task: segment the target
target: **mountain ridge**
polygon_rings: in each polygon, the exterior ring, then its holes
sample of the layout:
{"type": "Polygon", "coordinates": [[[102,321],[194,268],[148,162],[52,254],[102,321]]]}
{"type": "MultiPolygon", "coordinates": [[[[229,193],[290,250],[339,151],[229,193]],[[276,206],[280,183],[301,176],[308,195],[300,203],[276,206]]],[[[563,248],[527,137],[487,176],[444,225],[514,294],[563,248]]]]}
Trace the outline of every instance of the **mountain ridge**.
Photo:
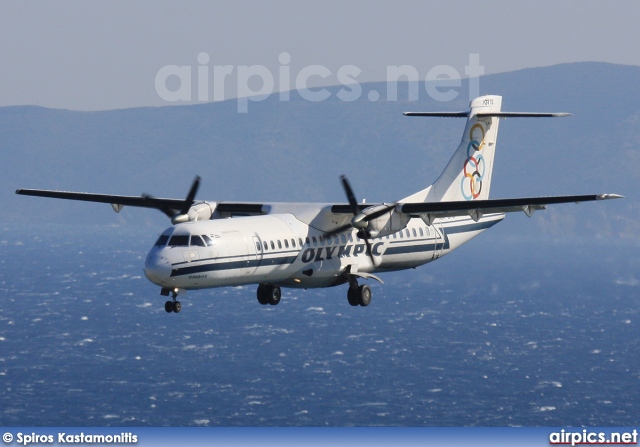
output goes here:
{"type": "MultiPolygon", "coordinates": [[[[346,173],[358,195],[370,202],[397,200],[433,183],[458,145],[464,125],[462,120],[404,117],[402,111],[463,110],[468,106],[468,83],[463,78],[457,99],[441,104],[427,96],[423,86],[418,101],[408,101],[408,83],[398,83],[398,101],[387,101],[383,93],[377,102],[367,100],[369,91],[384,92],[387,82],[362,84],[360,100],[348,102],[338,100],[335,93],[345,86],[330,87],[330,99],[314,103],[292,94],[290,102],[279,101],[276,93],[262,102],[248,102],[249,113],[238,114],[236,100],[202,104],[84,112],[28,106],[0,107],[0,151],[6,172],[0,181],[3,204],[13,212],[4,215],[4,221],[43,219],[53,222],[120,223],[168,224],[162,214],[146,217],[149,211],[127,209],[115,218],[109,206],[20,197],[13,193],[18,188],[56,189],[131,195],[146,193],[164,197],[183,197],[196,173],[204,178],[199,198],[207,200],[346,202],[337,177],[346,173]]],[[[484,76],[479,79],[480,93],[503,95],[503,111],[556,111],[573,113],[573,117],[550,120],[504,120],[500,126],[492,194],[493,198],[592,193],[620,193],[628,198],[605,207],[584,205],[578,210],[568,206],[557,212],[574,216],[588,207],[586,228],[613,228],[612,234],[632,234],[639,210],[631,178],[640,154],[637,148],[640,141],[640,95],[635,86],[640,76],[640,67],[597,63],[571,63],[484,76]]],[[[537,225],[549,227],[546,216],[537,225]]],[[[581,229],[577,222],[571,230],[581,229]]]]}

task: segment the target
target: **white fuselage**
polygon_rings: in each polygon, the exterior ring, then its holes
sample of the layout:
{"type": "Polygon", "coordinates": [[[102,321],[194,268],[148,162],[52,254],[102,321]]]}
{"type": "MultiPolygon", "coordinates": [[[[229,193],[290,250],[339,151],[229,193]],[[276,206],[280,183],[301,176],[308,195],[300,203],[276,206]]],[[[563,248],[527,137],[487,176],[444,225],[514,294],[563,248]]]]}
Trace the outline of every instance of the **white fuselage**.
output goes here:
{"type": "Polygon", "coordinates": [[[343,284],[349,279],[342,273],[349,267],[348,272],[365,274],[414,268],[432,261],[453,250],[503,219],[505,214],[489,214],[476,222],[469,217],[457,217],[438,219],[428,226],[419,219],[412,219],[406,228],[391,235],[369,240],[375,265],[368,253],[365,241],[359,238],[353,229],[327,238],[326,233],[303,222],[290,213],[266,215],[228,218],[178,224],[165,230],[146,258],[145,273],[148,279],[163,288],[184,290],[266,283],[284,287],[306,288],[327,287],[343,284]]]}

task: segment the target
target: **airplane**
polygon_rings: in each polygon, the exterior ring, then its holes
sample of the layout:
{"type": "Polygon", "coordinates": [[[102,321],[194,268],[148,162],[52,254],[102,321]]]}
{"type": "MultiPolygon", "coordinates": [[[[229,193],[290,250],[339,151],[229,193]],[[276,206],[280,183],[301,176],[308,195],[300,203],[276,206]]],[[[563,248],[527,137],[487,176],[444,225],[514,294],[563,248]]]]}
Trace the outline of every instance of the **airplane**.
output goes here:
{"type": "Polygon", "coordinates": [[[147,255],[144,267],[145,277],[161,288],[160,295],[172,298],[164,303],[166,313],[179,313],[182,306],[176,297],[188,290],[257,284],[257,301],[263,305],[277,305],[281,299],[281,288],[322,288],[348,284],[347,299],[351,306],[369,306],[372,296],[371,288],[357,281],[372,279],[384,283],[376,274],[414,268],[436,260],[498,223],[510,212],[523,212],[528,216],[553,204],[606,200],[623,197],[616,194],[604,194],[496,199],[489,198],[499,121],[503,118],[561,117],[571,115],[567,113],[501,112],[502,96],[485,95],[471,101],[469,110],[458,112],[405,112],[406,116],[467,118],[462,140],[442,173],[434,183],[410,196],[394,202],[371,204],[359,203],[346,177],[340,177],[348,203],[288,203],[214,202],[195,200],[201,177],[196,177],[185,199],[156,198],[150,195],[128,196],[31,189],[18,189],[15,193],[23,195],[107,203],[117,212],[128,206],[158,209],[171,219],[172,226],[163,231],[147,255]]]}

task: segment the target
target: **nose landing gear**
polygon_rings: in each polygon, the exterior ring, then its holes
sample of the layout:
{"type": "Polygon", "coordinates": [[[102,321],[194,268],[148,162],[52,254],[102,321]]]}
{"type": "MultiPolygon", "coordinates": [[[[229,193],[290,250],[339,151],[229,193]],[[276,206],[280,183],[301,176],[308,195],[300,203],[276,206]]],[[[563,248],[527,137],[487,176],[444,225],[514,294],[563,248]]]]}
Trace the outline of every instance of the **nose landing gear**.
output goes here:
{"type": "Polygon", "coordinates": [[[170,289],[164,288],[160,291],[162,296],[169,296],[170,293],[173,301],[166,301],[164,308],[167,313],[179,313],[181,310],[181,302],[176,300],[178,293],[179,289],[170,289]]]}
{"type": "Polygon", "coordinates": [[[165,304],[165,310],[168,314],[169,313],[173,312],[178,313],[181,311],[181,302],[174,299],[174,301],[166,301],[165,304]]]}

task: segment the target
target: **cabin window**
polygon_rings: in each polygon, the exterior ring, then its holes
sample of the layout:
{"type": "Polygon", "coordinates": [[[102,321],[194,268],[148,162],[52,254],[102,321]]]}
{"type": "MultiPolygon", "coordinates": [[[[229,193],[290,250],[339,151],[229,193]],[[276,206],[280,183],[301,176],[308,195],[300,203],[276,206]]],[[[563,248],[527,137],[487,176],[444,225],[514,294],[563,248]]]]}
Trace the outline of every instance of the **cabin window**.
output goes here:
{"type": "Polygon", "coordinates": [[[268,250],[268,244],[265,240],[263,243],[264,250],[268,250]]]}
{"type": "Polygon", "coordinates": [[[306,237],[306,245],[309,246],[311,245],[309,237],[306,237]]]}
{"type": "Polygon", "coordinates": [[[314,236],[312,236],[313,245],[316,246],[318,245],[317,240],[318,239],[314,236]]]}
{"type": "Polygon", "coordinates": [[[406,229],[405,231],[406,233],[406,235],[409,239],[410,237],[410,233],[409,229],[406,229]]]}
{"type": "Polygon", "coordinates": [[[270,241],[271,249],[275,250],[275,245],[273,241],[270,241]]]}
{"type": "Polygon", "coordinates": [[[292,238],[291,241],[291,245],[294,249],[296,246],[296,242],[294,238],[292,238]]]}
{"type": "Polygon", "coordinates": [[[345,244],[346,244],[347,241],[345,236],[343,233],[341,236],[342,243],[345,244]]]}
{"type": "Polygon", "coordinates": [[[171,237],[169,242],[169,246],[188,246],[189,244],[189,235],[175,235],[171,237]]]}
{"type": "Polygon", "coordinates": [[[160,236],[157,240],[154,245],[157,246],[161,247],[165,245],[169,239],[169,236],[167,235],[160,235],[160,236]]]}
{"type": "Polygon", "coordinates": [[[279,249],[282,249],[282,244],[280,240],[277,240],[277,244],[279,249]]]}
{"type": "Polygon", "coordinates": [[[413,227],[412,231],[414,238],[417,237],[416,229],[414,228],[413,227]]]}
{"type": "Polygon", "coordinates": [[[207,247],[208,246],[213,246],[214,244],[212,240],[207,235],[203,235],[200,237],[202,237],[207,247]]]}
{"type": "Polygon", "coordinates": [[[421,228],[419,228],[419,233],[421,237],[424,236],[423,229],[421,228]]]}
{"type": "Polygon", "coordinates": [[[261,245],[260,242],[256,241],[256,252],[259,253],[262,251],[261,245]]]}
{"type": "Polygon", "coordinates": [[[288,240],[284,239],[284,242],[285,248],[289,248],[289,244],[288,240]]]}
{"type": "Polygon", "coordinates": [[[299,246],[302,248],[304,244],[303,243],[302,239],[300,238],[298,238],[299,246]]]}
{"type": "Polygon", "coordinates": [[[193,246],[200,246],[204,247],[205,245],[201,237],[197,235],[192,235],[190,245],[193,246]]]}
{"type": "Polygon", "coordinates": [[[348,234],[348,240],[349,242],[353,242],[353,239],[352,234],[348,234]]]}

